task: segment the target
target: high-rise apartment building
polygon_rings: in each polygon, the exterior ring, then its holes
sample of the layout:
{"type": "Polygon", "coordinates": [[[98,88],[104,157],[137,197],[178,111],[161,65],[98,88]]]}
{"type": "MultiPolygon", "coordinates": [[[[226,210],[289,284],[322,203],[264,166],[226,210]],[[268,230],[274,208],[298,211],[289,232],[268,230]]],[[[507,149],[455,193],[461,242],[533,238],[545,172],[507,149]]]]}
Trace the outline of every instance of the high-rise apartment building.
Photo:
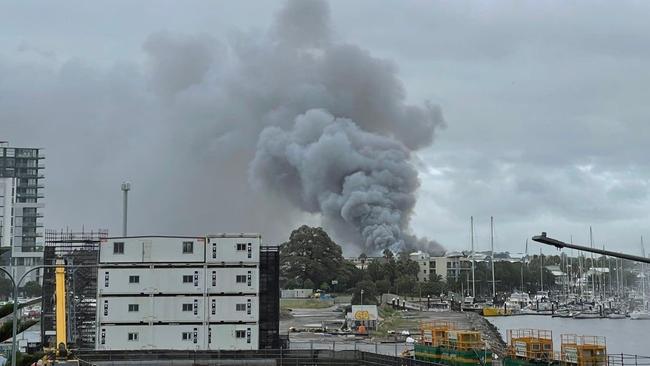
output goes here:
{"type": "MultiPolygon", "coordinates": [[[[10,147],[7,142],[0,142],[0,245],[3,259],[7,258],[15,269],[15,274],[19,276],[30,266],[42,264],[43,252],[43,235],[42,210],[44,206],[43,201],[43,177],[42,173],[44,156],[42,150],[38,148],[26,148],[10,147]]],[[[29,279],[39,280],[40,270],[35,270],[29,279]]]]}

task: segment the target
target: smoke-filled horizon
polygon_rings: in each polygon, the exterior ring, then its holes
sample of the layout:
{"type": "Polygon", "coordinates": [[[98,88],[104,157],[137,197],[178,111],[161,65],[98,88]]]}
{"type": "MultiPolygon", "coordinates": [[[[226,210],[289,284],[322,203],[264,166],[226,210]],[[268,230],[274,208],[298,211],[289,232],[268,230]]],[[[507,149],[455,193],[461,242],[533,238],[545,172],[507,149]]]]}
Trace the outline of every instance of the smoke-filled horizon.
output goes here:
{"type": "Polygon", "coordinates": [[[211,232],[259,232],[277,243],[299,224],[322,224],[348,253],[377,253],[384,249],[418,248],[438,252],[442,249],[435,241],[416,237],[410,225],[420,183],[414,161],[416,152],[432,144],[438,129],[445,125],[440,108],[427,102],[416,105],[406,103],[406,92],[393,62],[374,56],[362,47],[338,38],[332,29],[328,3],[318,0],[287,1],[267,30],[237,31],[225,37],[209,34],[182,34],[166,31],[151,33],[142,44],[143,62],[121,61],[104,70],[74,58],[58,66],[55,60],[26,63],[17,67],[0,62],[0,73],[3,77],[2,117],[28,146],[46,146],[46,227],[104,228],[108,222],[119,222],[119,184],[123,179],[132,181],[129,234],[193,234],[211,232]],[[70,216],[82,221],[62,221],[70,216]],[[40,85],[37,93],[29,86],[40,85]]]}

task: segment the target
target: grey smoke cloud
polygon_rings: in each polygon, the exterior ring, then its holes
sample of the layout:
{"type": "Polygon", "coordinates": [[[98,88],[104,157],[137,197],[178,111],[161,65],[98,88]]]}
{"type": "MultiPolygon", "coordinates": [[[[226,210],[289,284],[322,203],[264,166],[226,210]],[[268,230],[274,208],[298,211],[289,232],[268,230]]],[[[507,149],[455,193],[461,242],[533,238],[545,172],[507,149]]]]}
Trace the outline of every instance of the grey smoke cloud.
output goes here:
{"type": "MultiPolygon", "coordinates": [[[[363,131],[351,120],[334,117],[326,111],[313,109],[297,117],[293,128],[287,131],[274,127],[268,127],[261,133],[255,158],[251,165],[251,173],[254,183],[264,188],[270,188],[286,197],[305,211],[323,214],[337,228],[348,226],[352,232],[357,231],[363,250],[375,254],[387,248],[415,247],[417,243],[414,237],[408,235],[408,225],[415,203],[415,192],[419,186],[418,173],[410,162],[410,151],[401,143],[391,138],[363,131]]],[[[430,250],[439,252],[441,248],[435,242],[427,242],[425,246],[430,250]]]]}
{"type": "MultiPolygon", "coordinates": [[[[219,52],[221,46],[209,37],[184,37],[161,33],[150,36],[143,46],[151,66],[152,87],[156,93],[168,99],[179,118],[199,114],[202,118],[191,121],[195,146],[209,146],[198,152],[209,164],[225,165],[241,179],[241,168],[250,165],[250,179],[259,192],[271,192],[301,211],[321,216],[326,227],[334,231],[334,237],[374,253],[390,246],[395,249],[422,243],[413,237],[409,225],[419,184],[418,175],[410,160],[412,151],[428,146],[433,142],[436,129],[444,125],[441,109],[429,103],[421,106],[405,104],[405,92],[394,65],[388,61],[374,57],[360,47],[333,40],[330,28],[329,9],[325,1],[290,1],[277,13],[276,22],[265,35],[241,34],[226,45],[231,52],[219,52]],[[236,168],[223,157],[238,155],[236,168]]],[[[428,249],[439,251],[438,243],[426,241],[428,249]]]]}
{"type": "MultiPolygon", "coordinates": [[[[291,75],[302,95],[280,101],[279,112],[269,120],[272,125],[261,132],[250,171],[251,179],[257,188],[276,192],[302,210],[322,215],[325,223],[336,231],[336,235],[357,244],[364,250],[374,254],[388,248],[398,250],[406,246],[413,248],[418,244],[438,253],[442,248],[431,240],[424,245],[410,233],[409,223],[416,200],[416,191],[419,185],[418,174],[411,162],[411,151],[432,144],[436,128],[445,125],[440,108],[429,104],[422,106],[408,105],[404,102],[405,94],[393,63],[373,57],[358,46],[329,42],[329,11],[323,1],[290,1],[279,14],[274,35],[279,37],[271,54],[292,57],[290,64],[300,67],[291,75]]],[[[277,73],[272,67],[267,72],[277,73]]]]}
{"type": "Polygon", "coordinates": [[[0,87],[0,116],[17,136],[24,136],[20,144],[45,146],[47,150],[48,227],[59,228],[84,223],[89,227],[119,227],[119,184],[124,178],[132,181],[131,234],[188,234],[225,231],[261,232],[271,243],[285,241],[289,231],[299,223],[323,224],[350,253],[418,243],[438,248],[433,241],[415,239],[409,226],[420,180],[411,160],[415,151],[431,144],[438,128],[445,125],[439,108],[431,104],[414,105],[406,102],[406,93],[392,62],[371,55],[367,50],[334,37],[330,23],[330,9],[325,1],[288,1],[265,31],[234,32],[227,37],[166,31],[154,32],[145,37],[140,49],[144,61],[126,60],[103,68],[78,59],[64,60],[60,65],[39,59],[19,66],[0,63],[0,74],[6,77],[0,87]],[[303,153],[279,151],[274,138],[304,149],[303,153]]]}

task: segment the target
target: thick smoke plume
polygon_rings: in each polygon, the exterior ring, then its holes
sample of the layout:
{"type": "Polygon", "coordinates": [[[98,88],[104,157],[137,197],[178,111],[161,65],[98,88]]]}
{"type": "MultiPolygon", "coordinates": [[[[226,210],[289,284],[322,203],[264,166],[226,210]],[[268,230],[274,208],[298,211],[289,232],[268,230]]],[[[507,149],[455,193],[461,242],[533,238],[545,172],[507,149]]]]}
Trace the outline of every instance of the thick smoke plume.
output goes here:
{"type": "Polygon", "coordinates": [[[419,182],[412,160],[416,151],[432,144],[437,129],[444,124],[440,110],[435,105],[408,105],[395,65],[337,37],[331,28],[329,7],[325,1],[291,0],[280,10],[268,31],[231,32],[226,38],[216,34],[181,34],[169,31],[152,33],[142,42],[141,54],[104,66],[65,54],[48,57],[23,51],[15,59],[30,58],[29,65],[0,56],[0,116],[3,138],[27,146],[41,146],[47,148],[47,226],[120,227],[120,182],[128,178],[133,184],[130,227],[133,234],[192,234],[210,232],[261,232],[269,242],[282,242],[295,225],[320,220],[347,252],[376,252],[405,245],[435,249],[435,243],[412,236],[409,226],[419,182]]]}
{"type": "Polygon", "coordinates": [[[322,2],[291,1],[280,14],[277,36],[283,52],[295,55],[307,68],[307,72],[295,74],[302,92],[310,98],[309,108],[301,112],[294,120],[284,121],[278,126],[266,127],[260,135],[255,158],[251,165],[251,179],[256,186],[277,192],[304,211],[321,214],[328,226],[334,228],[338,236],[360,243],[363,250],[374,254],[386,248],[398,250],[405,246],[410,247],[425,246],[427,250],[440,251],[436,243],[417,239],[409,233],[409,222],[416,200],[416,191],[419,185],[417,171],[411,163],[411,150],[427,146],[433,141],[434,130],[444,123],[438,108],[428,105],[421,107],[405,104],[402,85],[395,75],[395,68],[388,62],[374,58],[358,47],[330,42],[327,9],[322,2]]]}

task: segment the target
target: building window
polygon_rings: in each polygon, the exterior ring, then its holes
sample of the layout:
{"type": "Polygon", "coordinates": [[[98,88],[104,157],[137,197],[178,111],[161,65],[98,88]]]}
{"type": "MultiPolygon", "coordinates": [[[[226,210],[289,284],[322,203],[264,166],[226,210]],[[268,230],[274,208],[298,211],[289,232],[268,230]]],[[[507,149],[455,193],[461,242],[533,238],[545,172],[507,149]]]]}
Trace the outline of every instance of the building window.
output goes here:
{"type": "Polygon", "coordinates": [[[124,242],[114,242],[113,245],[113,253],[116,254],[124,254],[124,242]]]}
{"type": "Polygon", "coordinates": [[[191,241],[185,241],[181,244],[183,244],[182,249],[183,254],[192,254],[193,252],[193,242],[191,241]]]}
{"type": "Polygon", "coordinates": [[[428,273],[427,272],[425,268],[423,271],[424,271],[424,274],[428,273]]]}
{"type": "Polygon", "coordinates": [[[246,338],[246,331],[244,330],[236,330],[235,333],[235,337],[238,338],[246,338]]]}
{"type": "Polygon", "coordinates": [[[190,304],[182,304],[182,311],[191,311],[193,310],[193,306],[190,302],[190,304]]]}
{"type": "Polygon", "coordinates": [[[130,275],[129,278],[129,283],[135,284],[140,282],[139,280],[139,276],[137,275],[130,275]]]}
{"type": "Polygon", "coordinates": [[[183,275],[183,283],[192,283],[193,281],[193,276],[191,275],[183,275]]]}
{"type": "Polygon", "coordinates": [[[246,309],[246,304],[242,304],[238,303],[237,305],[236,303],[236,311],[245,311],[246,309]]]}
{"type": "Polygon", "coordinates": [[[138,333],[136,332],[129,332],[128,335],[128,341],[138,341],[138,333]]]}
{"type": "Polygon", "coordinates": [[[190,332],[182,332],[182,340],[184,341],[188,341],[192,339],[192,333],[190,332]]]}
{"type": "Polygon", "coordinates": [[[236,283],[246,283],[246,275],[237,275],[236,278],[236,283]]]}
{"type": "Polygon", "coordinates": [[[246,244],[244,243],[237,243],[237,246],[236,247],[237,251],[245,251],[246,249],[246,244]]]}
{"type": "Polygon", "coordinates": [[[139,304],[129,304],[128,307],[128,311],[131,312],[138,312],[139,310],[139,304]]]}

